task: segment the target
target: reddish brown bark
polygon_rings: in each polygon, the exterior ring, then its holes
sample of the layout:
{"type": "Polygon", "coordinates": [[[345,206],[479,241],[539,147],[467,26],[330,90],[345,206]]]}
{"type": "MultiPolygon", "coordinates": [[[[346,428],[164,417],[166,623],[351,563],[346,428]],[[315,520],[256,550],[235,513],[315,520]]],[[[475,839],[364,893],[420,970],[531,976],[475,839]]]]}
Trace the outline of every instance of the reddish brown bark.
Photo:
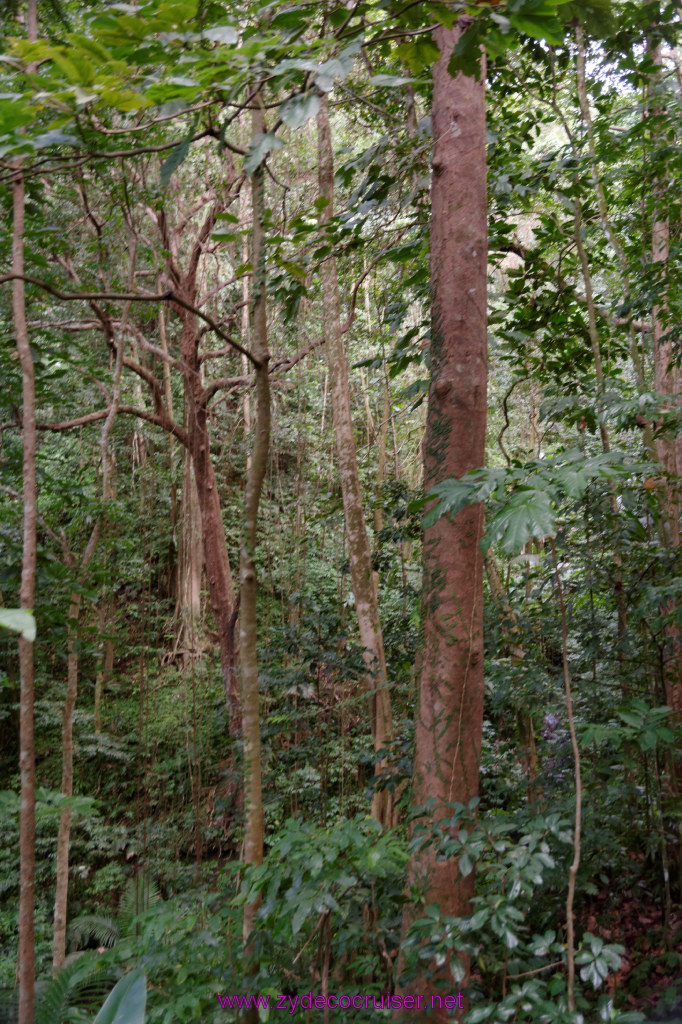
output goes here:
{"type": "Polygon", "coordinates": [[[204,221],[187,268],[179,282],[179,291],[186,304],[177,307],[183,325],[180,348],[187,418],[187,444],[192,460],[200,509],[205,563],[211,601],[218,631],[222,674],[231,735],[237,735],[241,728],[241,702],[235,673],[234,658],[235,597],[215,472],[211,456],[207,409],[208,395],[202,381],[199,341],[196,315],[186,307],[196,305],[196,274],[202,247],[214,226],[216,210],[212,209],[204,221]]]}
{"type": "MultiPolygon", "coordinates": [[[[666,201],[668,186],[667,178],[664,172],[651,183],[654,203],[651,237],[651,256],[653,264],[658,266],[660,272],[657,299],[652,311],[652,343],[653,347],[656,391],[665,398],[665,405],[678,413],[682,402],[682,374],[674,358],[673,325],[668,298],[668,264],[670,256],[670,225],[666,201]]],[[[657,455],[665,474],[665,485],[661,489],[661,505],[662,535],[667,547],[672,551],[680,547],[680,488],[682,477],[682,437],[661,433],[655,441],[657,455]]],[[[677,624],[674,619],[674,602],[667,600],[661,604],[661,613],[667,620],[663,630],[664,645],[662,670],[666,704],[671,707],[676,718],[682,718],[682,642],[677,624]]],[[[649,42],[649,53],[658,70],[650,77],[649,94],[650,113],[654,120],[663,113],[662,86],[662,63],[660,43],[649,42]]],[[[654,140],[661,146],[667,144],[654,126],[654,140]]]]}
{"type": "MultiPolygon", "coordinates": [[[[487,212],[485,146],[485,93],[484,68],[479,81],[461,74],[453,78],[448,71],[449,58],[463,28],[462,22],[450,30],[439,28],[435,34],[441,54],[434,70],[432,119],[434,144],[431,195],[431,378],[424,448],[424,471],[426,492],[439,482],[484,465],[487,388],[487,212]]],[[[483,710],[483,565],[480,543],[483,531],[483,510],[480,505],[466,508],[453,519],[443,517],[425,532],[423,602],[424,634],[419,663],[419,693],[416,714],[416,745],[414,771],[414,802],[418,807],[434,800],[431,818],[435,821],[452,815],[451,802],[467,803],[477,796],[483,710]]],[[[408,866],[408,881],[422,890],[426,903],[438,905],[443,915],[466,915],[473,892],[473,873],[463,878],[456,859],[439,862],[427,848],[414,854],[408,866]]],[[[436,993],[438,977],[452,988],[450,972],[434,965],[410,986],[421,994],[436,993]]],[[[428,1014],[431,1022],[448,1019],[445,1009],[428,1014]]]]}

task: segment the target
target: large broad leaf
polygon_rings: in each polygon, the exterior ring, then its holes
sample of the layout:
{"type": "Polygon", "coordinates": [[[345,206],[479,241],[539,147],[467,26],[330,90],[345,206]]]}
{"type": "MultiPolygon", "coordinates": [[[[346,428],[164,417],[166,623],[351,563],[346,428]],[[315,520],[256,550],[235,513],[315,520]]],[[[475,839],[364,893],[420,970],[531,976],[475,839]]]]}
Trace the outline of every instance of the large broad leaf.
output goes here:
{"type": "Polygon", "coordinates": [[[321,101],[319,95],[312,93],[308,94],[299,94],[290,98],[284,102],[280,108],[280,115],[285,124],[294,129],[299,128],[318,113],[321,101]]]}
{"type": "Polygon", "coordinates": [[[233,26],[224,25],[217,26],[207,29],[202,32],[202,37],[211,41],[229,45],[237,43],[239,37],[236,29],[233,26]]]}
{"type": "Polygon", "coordinates": [[[493,519],[489,527],[488,536],[491,543],[499,543],[505,552],[512,554],[518,553],[524,545],[533,538],[540,539],[548,535],[553,535],[556,529],[554,516],[548,491],[535,488],[523,488],[516,491],[510,498],[508,503],[493,519]]]}
{"type": "Polygon", "coordinates": [[[34,617],[32,612],[24,610],[14,609],[0,609],[0,626],[10,629],[21,634],[23,638],[32,642],[36,639],[36,626],[34,617]]]}
{"type": "Polygon", "coordinates": [[[93,1024],[144,1024],[145,1020],[146,1000],[146,979],[144,973],[140,971],[133,971],[118,981],[116,985],[101,1008],[93,1024]]]}
{"type": "Polygon", "coordinates": [[[173,173],[176,171],[189,154],[190,147],[196,124],[196,117],[192,123],[184,139],[173,148],[161,168],[160,175],[160,183],[162,187],[167,186],[173,173]]]}
{"type": "Polygon", "coordinates": [[[431,528],[442,515],[454,516],[468,504],[476,504],[489,498],[499,486],[504,484],[505,470],[486,468],[466,474],[460,479],[449,478],[436,485],[427,495],[426,500],[437,498],[439,503],[430,509],[424,516],[423,524],[425,529],[431,528]]]}
{"type": "Polygon", "coordinates": [[[270,151],[283,148],[284,143],[278,136],[273,133],[255,135],[252,140],[247,157],[244,162],[244,169],[247,174],[253,175],[270,151]]]}

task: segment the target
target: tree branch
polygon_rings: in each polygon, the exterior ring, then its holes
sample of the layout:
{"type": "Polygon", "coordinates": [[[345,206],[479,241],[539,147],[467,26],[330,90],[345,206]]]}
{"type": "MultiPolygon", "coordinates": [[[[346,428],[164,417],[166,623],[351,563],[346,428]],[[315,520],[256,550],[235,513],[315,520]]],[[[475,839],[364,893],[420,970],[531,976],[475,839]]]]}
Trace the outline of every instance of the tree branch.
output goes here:
{"type": "Polygon", "coordinates": [[[143,295],[132,293],[102,292],[63,292],[46,283],[27,275],[7,274],[0,276],[0,284],[7,283],[16,280],[22,280],[37,287],[62,300],[105,301],[155,302],[168,301],[173,302],[197,316],[202,320],[221,338],[234,349],[246,357],[256,369],[260,368],[260,362],[246,349],[223,332],[216,322],[208,315],[187,301],[175,291],[171,289],[159,294],[143,295]]]}

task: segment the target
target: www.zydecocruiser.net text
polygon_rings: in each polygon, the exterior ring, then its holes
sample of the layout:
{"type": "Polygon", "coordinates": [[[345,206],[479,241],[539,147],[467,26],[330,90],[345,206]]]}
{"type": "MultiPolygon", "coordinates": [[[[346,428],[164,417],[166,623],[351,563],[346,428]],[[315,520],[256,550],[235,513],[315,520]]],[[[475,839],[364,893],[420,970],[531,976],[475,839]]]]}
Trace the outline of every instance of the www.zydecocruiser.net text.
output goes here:
{"type": "Polygon", "coordinates": [[[273,996],[239,995],[216,995],[222,1008],[239,1009],[247,1009],[251,1007],[274,1010],[283,1010],[293,1015],[298,1009],[323,1009],[327,1007],[333,1009],[413,1009],[427,1011],[437,1009],[464,1009],[462,992],[446,996],[434,995],[427,996],[419,995],[392,995],[388,992],[377,995],[369,995],[358,993],[354,995],[345,994],[315,995],[311,992],[302,996],[277,995],[273,996]]]}

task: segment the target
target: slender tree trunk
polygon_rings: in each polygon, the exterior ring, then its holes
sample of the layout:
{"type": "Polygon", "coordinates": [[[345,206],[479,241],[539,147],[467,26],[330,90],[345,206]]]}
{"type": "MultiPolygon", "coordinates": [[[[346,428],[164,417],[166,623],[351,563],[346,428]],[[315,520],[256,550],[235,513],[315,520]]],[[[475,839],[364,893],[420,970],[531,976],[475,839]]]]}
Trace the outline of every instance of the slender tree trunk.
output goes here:
{"type": "MultiPolygon", "coordinates": [[[[271,417],[268,363],[266,267],[264,224],[264,170],[261,164],[252,177],[252,260],[254,271],[251,324],[251,351],[260,364],[256,371],[255,388],[256,421],[253,449],[247,475],[244,514],[244,530],[240,553],[240,647],[243,713],[245,821],[244,862],[248,865],[259,865],[263,858],[264,827],[261,770],[260,713],[257,649],[257,582],[255,556],[259,504],[268,461],[271,417]]],[[[249,950],[258,902],[245,904],[243,922],[243,940],[249,950]]],[[[252,130],[254,135],[264,134],[265,128],[261,94],[253,101],[252,130]]]]}
{"type": "Polygon", "coordinates": [[[196,658],[198,653],[196,646],[197,632],[201,610],[201,583],[204,564],[200,507],[192,460],[188,452],[184,450],[178,543],[178,570],[176,612],[177,630],[176,643],[184,661],[191,664],[196,658]]]}
{"type": "MultiPolygon", "coordinates": [[[[433,74],[433,169],[431,189],[431,377],[424,448],[425,491],[447,478],[456,477],[484,464],[487,392],[487,212],[485,140],[485,65],[479,81],[460,73],[454,79],[448,72],[449,57],[465,26],[463,18],[453,29],[438,28],[434,34],[441,53],[433,74]]],[[[483,509],[481,505],[465,508],[455,518],[443,517],[424,532],[423,635],[418,668],[419,690],[417,703],[413,801],[418,807],[433,801],[430,817],[434,822],[452,815],[451,804],[456,801],[466,805],[477,795],[483,713],[483,561],[480,546],[483,529],[483,509]]],[[[442,915],[462,916],[468,913],[474,882],[473,872],[464,878],[457,859],[438,861],[430,848],[414,852],[408,866],[408,883],[419,887],[427,904],[437,904],[442,915]]],[[[438,979],[452,982],[449,968],[431,963],[429,976],[417,977],[409,988],[420,994],[436,993],[438,979]]],[[[427,1016],[431,1022],[450,1019],[448,1011],[435,1009],[427,1016]]],[[[407,904],[402,927],[408,928],[415,910],[407,904]]]]}
{"type": "MultiPolygon", "coordinates": [[[[20,753],[19,760],[21,797],[19,850],[20,858],[19,930],[18,953],[19,999],[19,1024],[33,1024],[35,972],[34,928],[35,846],[35,811],[36,795],[34,729],[34,672],[33,643],[21,637],[19,642],[20,696],[20,753]]],[[[37,553],[37,490],[36,467],[35,379],[26,318],[26,302],[24,282],[15,278],[12,287],[12,310],[17,348],[22,373],[23,509],[23,545],[20,608],[32,611],[34,607],[37,553]]],[[[12,269],[14,275],[24,275],[24,241],[25,187],[21,164],[18,160],[12,181],[13,197],[12,269]]],[[[37,41],[37,0],[29,0],[27,14],[27,33],[29,41],[37,41]]]]}
{"type": "MultiPolygon", "coordinates": [[[[72,592],[69,605],[67,629],[67,685],[62,722],[62,771],[61,794],[69,799],[73,794],[73,721],[78,691],[79,662],[77,636],[82,597],[80,587],[72,592]]],[[[95,523],[78,567],[79,584],[83,584],[97,547],[106,514],[106,506],[112,497],[112,463],[109,447],[109,442],[120,400],[120,384],[124,347],[122,339],[117,348],[111,404],[101,432],[100,446],[102,463],[102,514],[95,523]]],[[[54,902],[53,967],[54,973],[63,965],[66,953],[66,932],[68,897],[70,832],[73,814],[69,806],[61,812],[57,843],[55,904],[54,902]]],[[[74,572],[77,567],[76,560],[62,533],[62,546],[66,563],[74,572]]]]}
{"type": "MultiPolygon", "coordinates": [[[[652,262],[659,271],[657,299],[652,311],[652,338],[654,361],[655,390],[665,398],[667,407],[679,412],[682,392],[682,374],[674,359],[673,324],[668,301],[668,265],[670,254],[670,224],[666,207],[667,179],[658,175],[652,183],[654,205],[651,236],[652,262]]],[[[657,455],[666,476],[662,505],[663,532],[666,544],[671,551],[680,547],[680,486],[682,475],[682,437],[663,434],[655,439],[657,455]]],[[[682,644],[676,622],[670,621],[663,627],[665,644],[663,678],[667,703],[677,718],[682,717],[682,644]]],[[[659,93],[662,85],[660,43],[649,44],[649,54],[658,70],[651,76],[649,88],[649,108],[652,117],[660,116],[663,111],[659,93]]],[[[661,608],[662,615],[670,619],[674,612],[673,602],[665,601],[661,608]]],[[[663,139],[658,137],[658,145],[664,145],[663,139]]]]}
{"type": "MultiPolygon", "coordinates": [[[[623,297],[627,305],[630,305],[632,292],[627,261],[623,246],[609,218],[607,199],[603,183],[599,175],[597,152],[593,125],[587,92],[586,75],[586,52],[582,25],[578,22],[576,26],[578,96],[582,119],[586,127],[590,162],[590,172],[597,199],[602,229],[617,258],[623,289],[623,297]]],[[[628,327],[631,354],[640,392],[646,391],[643,362],[632,321],[628,327]]],[[[655,454],[652,429],[650,424],[645,424],[643,434],[645,446],[651,458],[655,459],[655,454]]]]}
{"type": "MultiPolygon", "coordinates": [[[[68,614],[69,618],[67,630],[67,687],[62,720],[62,772],[61,791],[64,796],[71,797],[73,793],[73,718],[77,696],[78,672],[77,634],[81,603],[81,592],[74,591],[71,596],[68,614]]],[[[61,811],[57,843],[55,901],[54,906],[53,951],[52,969],[54,973],[61,968],[65,960],[68,893],[70,830],[73,816],[71,808],[67,807],[61,811]]]]}
{"type": "Polygon", "coordinates": [[[110,634],[105,639],[101,639],[104,634],[109,634],[112,628],[113,608],[113,601],[110,593],[105,588],[100,599],[100,604],[98,612],[98,630],[100,637],[98,665],[95,678],[94,707],[94,718],[95,734],[100,736],[102,729],[102,701],[105,685],[111,679],[114,665],[114,644],[110,634]]]}
{"type": "MultiPolygon", "coordinates": [[[[376,589],[373,580],[370,544],[365,522],[351,411],[347,360],[341,331],[337,268],[335,259],[329,258],[322,262],[320,270],[324,308],[323,317],[325,344],[332,391],[332,409],[355,604],[367,671],[367,686],[371,695],[371,718],[374,747],[377,753],[385,749],[393,737],[393,723],[376,589]]],[[[324,94],[317,118],[318,140],[318,165],[320,196],[328,201],[320,215],[320,224],[325,225],[333,215],[334,171],[327,95],[324,94]]],[[[384,825],[391,825],[392,799],[389,789],[375,790],[371,812],[384,825]]],[[[376,769],[385,768],[385,759],[380,759],[376,769]]]]}

